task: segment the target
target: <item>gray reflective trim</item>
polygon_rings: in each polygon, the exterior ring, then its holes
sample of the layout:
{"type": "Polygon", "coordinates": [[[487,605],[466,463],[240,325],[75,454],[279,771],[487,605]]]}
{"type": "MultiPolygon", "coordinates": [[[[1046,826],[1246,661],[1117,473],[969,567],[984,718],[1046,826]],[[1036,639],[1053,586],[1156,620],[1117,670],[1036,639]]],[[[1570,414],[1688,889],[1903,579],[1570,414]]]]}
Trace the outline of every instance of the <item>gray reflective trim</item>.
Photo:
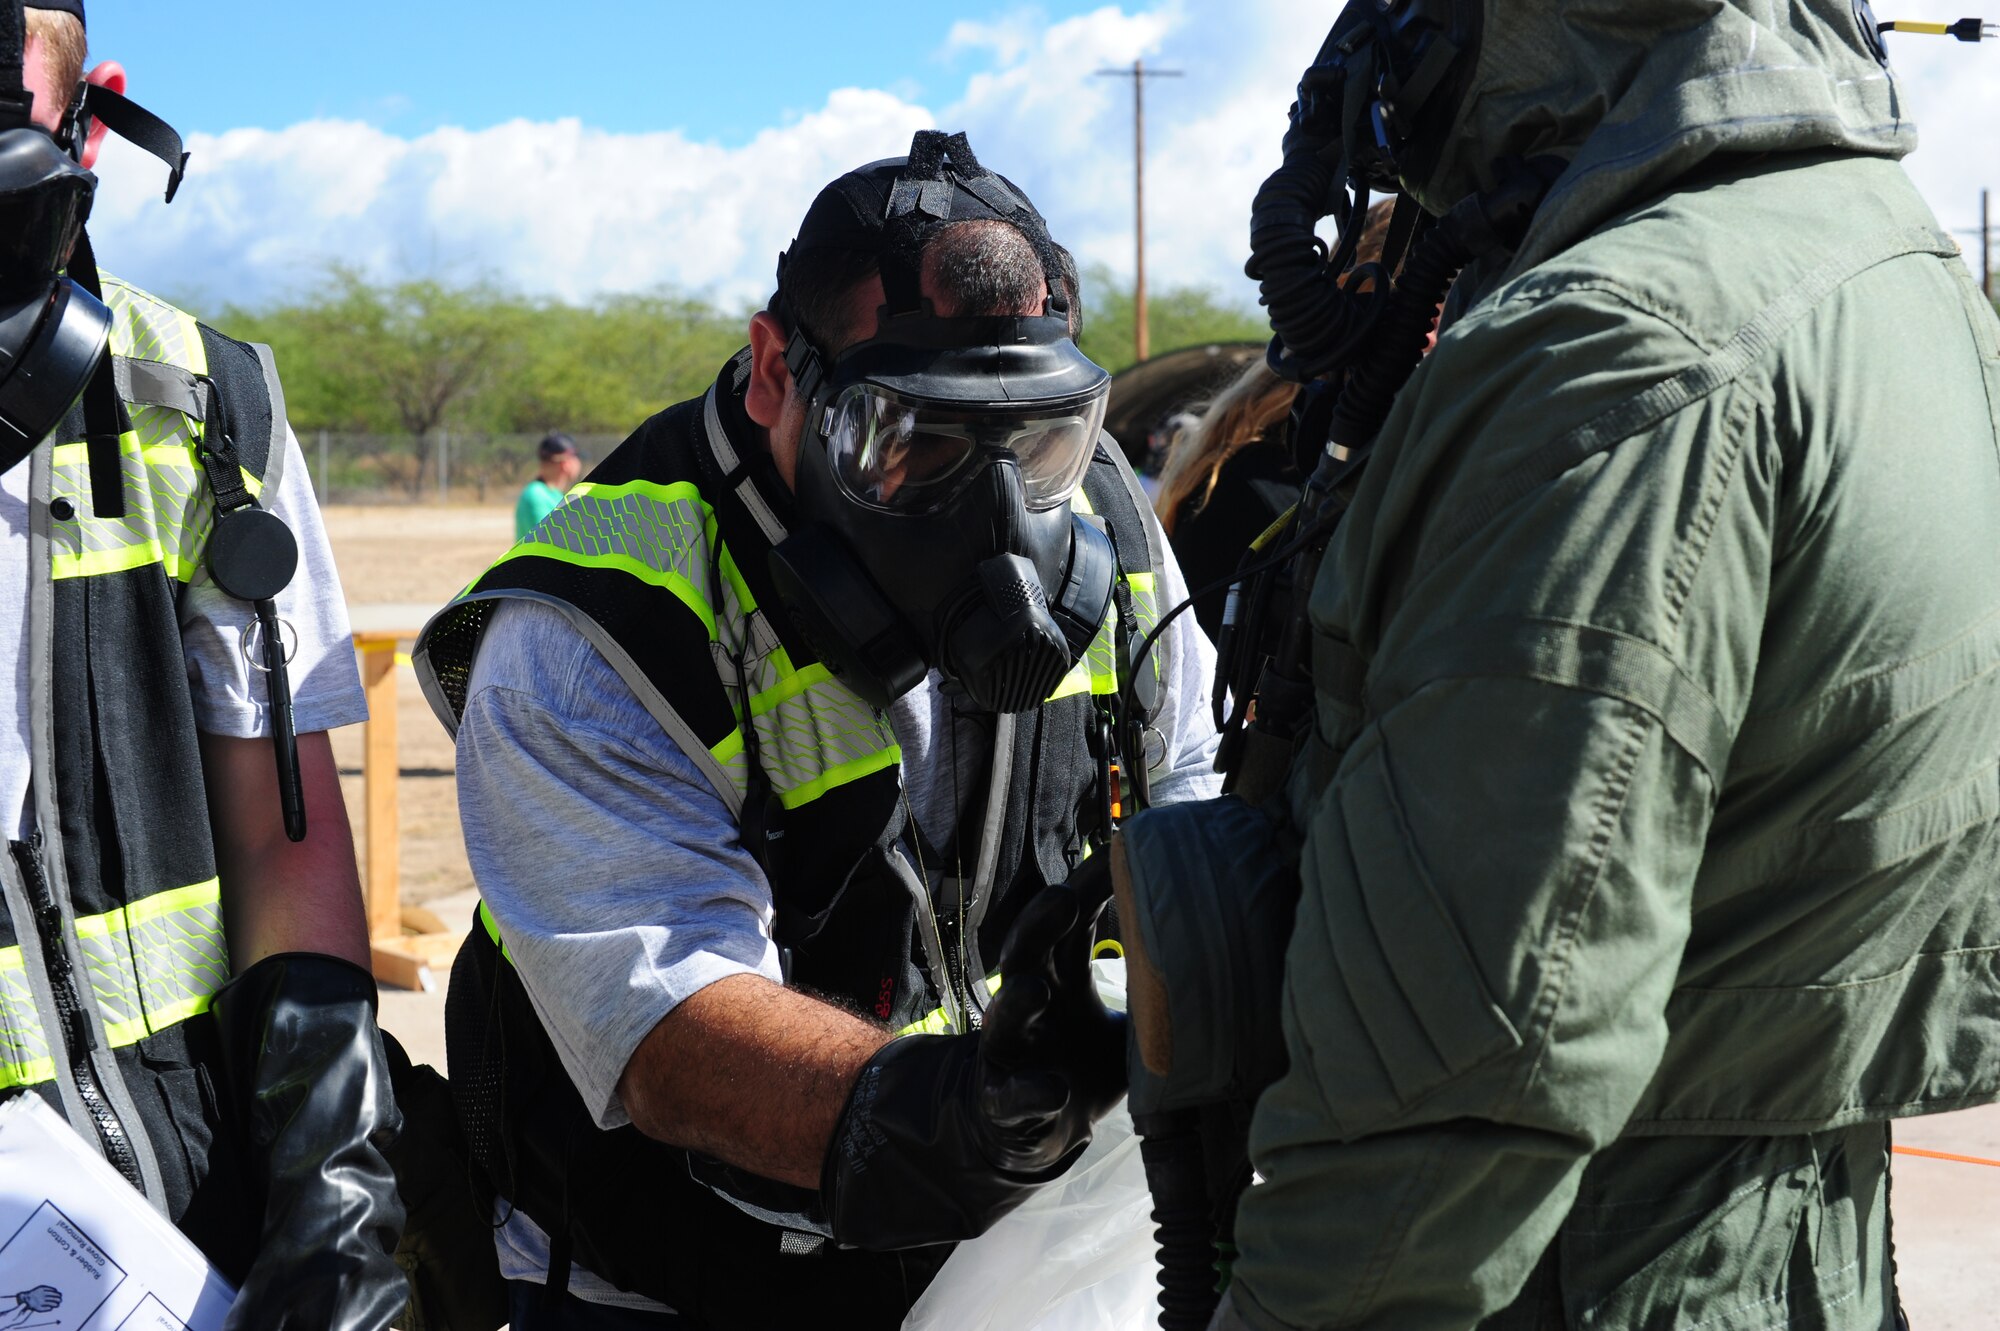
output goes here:
{"type": "Polygon", "coordinates": [[[262,370],[269,399],[271,419],[271,435],[263,474],[260,478],[264,493],[275,496],[276,487],[281,481],[288,451],[286,447],[288,430],[284,392],[276,367],[273,353],[266,344],[251,344],[262,370]]]}
{"type": "MultiPolygon", "coordinates": [[[[501,589],[467,594],[439,612],[439,618],[474,602],[513,599],[539,602],[558,610],[603,656],[665,732],[706,777],[734,817],[740,817],[743,796],[729,774],[623,648],[590,616],[554,595],[520,589],[501,589]]],[[[420,649],[414,660],[425,697],[455,739],[460,727],[429,663],[429,650],[421,646],[431,631],[428,623],[419,637],[420,649]]]]}
{"type": "MultiPolygon", "coordinates": [[[[31,770],[35,774],[30,793],[37,825],[61,827],[54,800],[53,713],[53,582],[50,504],[53,486],[53,449],[44,444],[31,454],[29,518],[30,565],[25,648],[29,664],[31,770]]],[[[60,1018],[48,980],[47,960],[19,868],[11,854],[0,854],[0,876],[42,1032],[60,1031],[60,1018]]],[[[79,1095],[66,1058],[56,1058],[54,1071],[61,1102],[71,1126],[85,1142],[96,1144],[96,1128],[79,1095]]],[[[44,868],[53,874],[63,862],[59,836],[52,849],[44,848],[44,868]]],[[[0,818],[18,821],[18,810],[0,810],[0,818]]]]}
{"type": "Polygon", "coordinates": [[[1118,443],[1107,431],[1100,435],[1099,444],[1110,456],[1126,488],[1128,496],[1136,509],[1146,536],[1148,551],[1148,571],[1158,575],[1166,563],[1165,537],[1149,498],[1118,443]]]}
{"type": "MultiPolygon", "coordinates": [[[[60,830],[54,742],[54,583],[50,504],[53,477],[53,449],[41,446],[33,452],[30,485],[30,581],[26,643],[30,680],[30,753],[36,826],[60,830]]],[[[120,1072],[95,1001],[80,992],[79,996],[97,1048],[88,1055],[99,1087],[112,1111],[120,1121],[139,1167],[144,1193],[156,1208],[165,1208],[166,1190],[151,1138],[120,1072]]],[[[10,855],[6,869],[10,914],[30,927],[16,931],[32,983],[36,985],[45,1032],[62,1030],[46,980],[48,969],[31,912],[15,909],[28,904],[10,855]]],[[[62,917],[63,935],[72,952],[70,964],[77,975],[85,974],[83,958],[75,948],[75,921],[62,839],[59,833],[42,838],[41,862],[62,917]]],[[[66,1112],[83,1139],[101,1150],[96,1126],[78,1096],[67,1057],[57,1057],[56,1076],[66,1112]]]]}
{"type": "Polygon", "coordinates": [[[1004,712],[996,717],[987,805],[971,896],[960,943],[970,960],[965,972],[973,1003],[984,1009],[984,987],[974,982],[988,971],[979,947],[979,933],[990,900],[1011,789],[1017,714],[1004,712]]]}
{"type": "Polygon", "coordinates": [[[198,378],[181,366],[114,355],[112,361],[114,380],[120,398],[129,404],[160,407],[177,411],[195,420],[205,420],[207,412],[206,396],[198,378]]]}
{"type": "Polygon", "coordinates": [[[930,974],[941,995],[941,1008],[952,1031],[962,1033],[971,1030],[954,986],[949,983],[950,972],[946,963],[931,894],[903,854],[901,845],[888,847],[885,858],[893,874],[913,901],[919,917],[918,935],[928,960],[930,974]]]}
{"type": "MultiPolygon", "coordinates": [[[[704,423],[709,445],[724,475],[738,471],[741,461],[720,420],[716,390],[712,385],[704,400],[704,423]]],[[[747,473],[736,485],[736,494],[754,518],[767,541],[774,545],[783,541],[788,533],[747,473]]]]}

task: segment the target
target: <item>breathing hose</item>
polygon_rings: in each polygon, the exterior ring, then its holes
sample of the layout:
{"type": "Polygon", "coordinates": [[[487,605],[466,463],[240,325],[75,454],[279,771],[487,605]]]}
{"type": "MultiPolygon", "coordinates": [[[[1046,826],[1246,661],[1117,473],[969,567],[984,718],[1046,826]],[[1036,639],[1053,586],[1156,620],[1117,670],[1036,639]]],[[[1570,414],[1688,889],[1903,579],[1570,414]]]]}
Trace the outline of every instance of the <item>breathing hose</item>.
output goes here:
{"type": "Polygon", "coordinates": [[[1141,1130],[1141,1155],[1153,1201],[1152,1215],[1159,1252],[1158,1276],[1161,1331],[1204,1331],[1218,1303],[1214,1210],[1208,1195],[1206,1155],[1197,1115],[1187,1111],[1149,1117],[1141,1130]]]}
{"type": "Polygon", "coordinates": [[[1560,164],[1545,162],[1506,164],[1499,184],[1491,191],[1467,196],[1418,239],[1379,318],[1369,325],[1372,347],[1350,373],[1335,405],[1329,435],[1339,457],[1368,443],[1380,429],[1394,399],[1421,360],[1440,308],[1462,269],[1474,259],[1518,247],[1560,164]]]}
{"type": "Polygon", "coordinates": [[[1274,334],[1268,359],[1272,369],[1285,379],[1303,382],[1332,369],[1346,359],[1388,295],[1387,282],[1378,280],[1372,294],[1356,292],[1361,273],[1350,275],[1345,286],[1340,275],[1355,248],[1368,196],[1364,187],[1348,198],[1348,178],[1340,154],[1342,104],[1349,92],[1365,84],[1347,78],[1324,50],[1301,82],[1281,165],[1261,186],[1253,202],[1246,274],[1258,283],[1274,334]],[[1334,215],[1343,238],[1332,255],[1315,232],[1319,220],[1334,215]]]}

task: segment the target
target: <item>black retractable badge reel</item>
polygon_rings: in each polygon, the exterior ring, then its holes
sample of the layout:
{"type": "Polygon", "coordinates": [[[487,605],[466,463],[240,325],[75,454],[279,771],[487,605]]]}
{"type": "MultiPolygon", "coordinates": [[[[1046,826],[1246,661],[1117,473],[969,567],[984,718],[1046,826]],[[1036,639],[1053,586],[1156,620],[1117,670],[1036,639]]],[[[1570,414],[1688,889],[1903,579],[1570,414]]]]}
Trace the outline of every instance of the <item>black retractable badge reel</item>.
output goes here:
{"type": "MultiPolygon", "coordinates": [[[[261,638],[261,665],[252,657],[251,664],[265,673],[285,832],[292,842],[303,841],[307,828],[286,649],[274,598],[290,584],[298,564],[298,542],[284,520],[260,507],[244,486],[233,443],[225,429],[218,430],[212,384],[199,452],[216,504],[215,525],[207,547],[206,566],[213,581],[224,593],[253,605],[261,638]]],[[[246,638],[244,650],[247,657],[251,648],[246,638]]]]}

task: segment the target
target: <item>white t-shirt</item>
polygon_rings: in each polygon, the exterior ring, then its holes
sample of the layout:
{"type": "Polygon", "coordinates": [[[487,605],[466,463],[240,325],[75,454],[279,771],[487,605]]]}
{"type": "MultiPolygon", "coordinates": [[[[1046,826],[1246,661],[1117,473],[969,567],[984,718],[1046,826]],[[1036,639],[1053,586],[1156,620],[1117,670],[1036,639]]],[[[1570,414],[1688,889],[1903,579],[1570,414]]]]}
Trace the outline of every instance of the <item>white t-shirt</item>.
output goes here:
{"type": "MultiPolygon", "coordinates": [[[[298,442],[288,427],[279,481],[259,502],[286,522],[298,539],[301,562],[289,586],[276,599],[278,615],[297,634],[297,647],[289,666],[297,732],[304,735],[366,720],[367,711],[353,652],[348,616],[338,576],[298,442]]],[[[243,632],[255,620],[252,606],[221,593],[202,568],[180,594],[178,604],[184,656],[197,728],[211,734],[248,739],[270,735],[265,676],[251,669],[242,651],[243,632]]],[[[12,680],[12,712],[0,712],[0,827],[7,822],[6,810],[16,810],[13,835],[25,835],[31,824],[28,800],[31,776],[29,665],[26,642],[30,574],[28,493],[32,463],[25,459],[0,477],[0,676],[12,680]]]]}

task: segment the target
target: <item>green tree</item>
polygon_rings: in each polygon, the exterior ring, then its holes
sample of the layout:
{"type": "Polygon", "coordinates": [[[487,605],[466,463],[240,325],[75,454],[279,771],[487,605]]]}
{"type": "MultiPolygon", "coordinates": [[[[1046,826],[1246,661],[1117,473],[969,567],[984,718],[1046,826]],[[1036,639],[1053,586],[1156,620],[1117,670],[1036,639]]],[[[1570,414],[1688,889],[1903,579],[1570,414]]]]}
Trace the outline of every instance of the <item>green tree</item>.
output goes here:
{"type": "MultiPolygon", "coordinates": [[[[1270,327],[1259,312],[1234,306],[1210,289],[1187,285],[1149,292],[1148,324],[1151,350],[1155,355],[1187,346],[1234,341],[1261,341],[1270,338],[1270,327]]],[[[1115,373],[1135,363],[1133,288],[1116,280],[1107,269],[1096,265],[1083,274],[1084,327],[1079,346],[1091,359],[1115,373]]]]}
{"type": "Polygon", "coordinates": [[[413,451],[402,479],[414,492],[431,460],[439,430],[481,415],[479,397],[490,386],[510,380],[519,366],[533,310],[526,302],[487,283],[453,285],[429,278],[376,285],[351,268],[332,268],[322,286],[302,300],[256,314],[231,312],[228,323],[242,335],[271,343],[287,387],[287,412],[296,428],[400,432],[410,437],[413,451]]]}
{"type": "Polygon", "coordinates": [[[481,396],[482,425],[497,431],[535,433],[550,429],[603,433],[623,433],[669,405],[704,391],[724,361],[747,340],[747,315],[728,314],[701,300],[667,291],[608,297],[580,307],[551,301],[536,304],[517,346],[517,371],[481,396]]]}

